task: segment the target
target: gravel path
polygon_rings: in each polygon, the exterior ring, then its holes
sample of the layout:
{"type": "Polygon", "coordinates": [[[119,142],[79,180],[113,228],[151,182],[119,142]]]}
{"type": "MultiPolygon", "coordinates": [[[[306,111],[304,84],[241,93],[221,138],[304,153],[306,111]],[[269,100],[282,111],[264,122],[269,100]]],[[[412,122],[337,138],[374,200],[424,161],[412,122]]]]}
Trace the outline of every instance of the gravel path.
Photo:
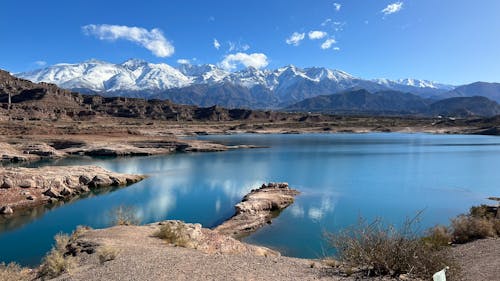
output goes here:
{"type": "Polygon", "coordinates": [[[489,239],[483,239],[457,246],[452,249],[452,253],[457,263],[462,268],[462,275],[459,280],[462,281],[475,281],[486,280],[491,281],[500,280],[500,238],[491,238],[489,239]]]}

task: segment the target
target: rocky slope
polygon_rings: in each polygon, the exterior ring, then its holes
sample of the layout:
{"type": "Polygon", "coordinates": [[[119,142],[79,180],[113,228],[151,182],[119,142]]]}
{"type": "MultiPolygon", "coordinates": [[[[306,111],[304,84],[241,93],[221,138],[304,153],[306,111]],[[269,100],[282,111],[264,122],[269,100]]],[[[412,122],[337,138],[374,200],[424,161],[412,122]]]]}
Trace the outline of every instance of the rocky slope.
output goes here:
{"type": "Polygon", "coordinates": [[[27,208],[45,204],[54,203],[60,200],[67,200],[73,197],[90,192],[90,190],[95,189],[112,186],[122,186],[134,183],[144,179],[145,176],[114,173],[99,167],[93,166],[50,166],[39,168],[0,168],[0,214],[7,215],[11,215],[19,209],[27,208]]]}

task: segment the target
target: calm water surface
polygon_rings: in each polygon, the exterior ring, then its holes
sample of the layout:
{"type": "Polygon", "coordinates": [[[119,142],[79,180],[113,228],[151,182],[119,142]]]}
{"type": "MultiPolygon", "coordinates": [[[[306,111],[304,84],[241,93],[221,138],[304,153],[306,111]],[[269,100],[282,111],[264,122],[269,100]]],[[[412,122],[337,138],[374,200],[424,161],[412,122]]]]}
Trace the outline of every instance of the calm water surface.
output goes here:
{"type": "Polygon", "coordinates": [[[380,217],[391,223],[397,224],[423,210],[421,228],[447,222],[449,218],[466,211],[472,205],[486,202],[484,198],[500,194],[500,137],[411,134],[392,134],[329,134],[205,136],[200,138],[228,144],[249,144],[269,146],[265,148],[212,153],[195,153],[150,157],[103,159],[66,159],[56,162],[43,162],[34,165],[98,165],[117,172],[147,174],[151,176],[145,180],[125,188],[93,195],[55,208],[41,208],[14,219],[0,218],[0,261],[15,261],[25,265],[35,265],[51,247],[53,236],[59,232],[69,233],[78,225],[88,225],[98,229],[110,225],[109,211],[120,205],[133,205],[144,224],[166,219],[178,219],[190,222],[199,222],[206,227],[213,227],[233,214],[233,207],[250,189],[260,186],[263,182],[284,181],[302,192],[293,205],[282,212],[274,223],[243,239],[248,242],[269,246],[291,256],[317,258],[330,251],[321,235],[325,231],[336,231],[357,221],[360,216],[369,219],[380,217]]]}

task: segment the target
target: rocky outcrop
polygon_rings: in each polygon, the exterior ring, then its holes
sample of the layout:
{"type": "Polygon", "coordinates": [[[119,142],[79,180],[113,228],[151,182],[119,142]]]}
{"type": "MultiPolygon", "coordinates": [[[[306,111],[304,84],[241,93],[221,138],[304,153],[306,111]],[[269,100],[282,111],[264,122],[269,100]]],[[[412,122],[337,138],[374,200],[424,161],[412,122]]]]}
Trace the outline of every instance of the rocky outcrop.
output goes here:
{"type": "Polygon", "coordinates": [[[171,220],[157,223],[160,227],[165,226],[176,231],[176,240],[182,240],[182,246],[189,248],[195,249],[207,254],[250,254],[260,256],[280,256],[279,252],[271,250],[267,248],[243,243],[233,238],[210,229],[204,228],[198,223],[194,224],[182,222],[182,221],[171,220]]]}
{"type": "Polygon", "coordinates": [[[96,166],[50,166],[38,168],[0,168],[0,213],[5,214],[12,214],[17,209],[31,207],[68,199],[87,192],[93,189],[111,186],[122,186],[140,181],[146,177],[139,175],[132,175],[115,173],[96,166]]]}
{"type": "Polygon", "coordinates": [[[260,188],[253,190],[243,198],[241,202],[235,205],[236,212],[231,218],[215,228],[214,231],[234,237],[240,237],[250,233],[270,222],[272,218],[276,216],[278,212],[287,207],[294,202],[294,197],[300,193],[296,190],[290,189],[287,183],[271,183],[267,184],[263,184],[260,188]]]}

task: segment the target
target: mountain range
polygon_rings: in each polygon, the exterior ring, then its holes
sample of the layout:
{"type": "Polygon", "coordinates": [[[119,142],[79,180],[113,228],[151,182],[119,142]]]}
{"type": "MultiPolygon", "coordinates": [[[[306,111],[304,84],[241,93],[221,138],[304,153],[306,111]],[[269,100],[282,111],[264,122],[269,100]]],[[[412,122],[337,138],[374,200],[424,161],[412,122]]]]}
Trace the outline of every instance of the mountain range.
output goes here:
{"type": "Polygon", "coordinates": [[[376,91],[393,90],[413,93],[427,97],[438,97],[456,87],[424,80],[410,79],[393,80],[381,79],[369,80],[358,78],[343,71],[318,67],[300,68],[291,65],[272,70],[261,70],[250,67],[236,72],[231,72],[212,64],[198,65],[182,64],[175,68],[163,63],[156,64],[132,58],[120,64],[116,64],[95,60],[72,64],[58,64],[29,72],[17,73],[16,76],[36,82],[54,83],[63,88],[88,93],[97,93],[107,96],[118,96],[169,99],[174,102],[192,104],[202,106],[211,106],[215,104],[228,107],[271,108],[281,108],[310,97],[341,92],[350,89],[365,89],[372,92],[376,91]]]}

